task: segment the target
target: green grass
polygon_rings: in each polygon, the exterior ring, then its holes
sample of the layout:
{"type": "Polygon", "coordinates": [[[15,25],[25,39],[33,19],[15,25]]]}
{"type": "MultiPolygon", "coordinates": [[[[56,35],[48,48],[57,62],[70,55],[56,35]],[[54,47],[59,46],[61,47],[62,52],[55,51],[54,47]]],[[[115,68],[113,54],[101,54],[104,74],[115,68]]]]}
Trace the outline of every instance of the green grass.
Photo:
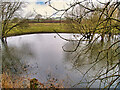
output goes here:
{"type": "MultiPolygon", "coordinates": [[[[71,25],[67,25],[64,23],[29,23],[28,27],[26,28],[21,29],[20,27],[14,28],[7,34],[7,37],[11,36],[22,35],[27,34],[42,33],[55,33],[55,31],[59,33],[79,33],[79,29],[74,29],[74,30],[70,28],[72,28],[71,25]]],[[[120,33],[117,29],[117,31],[115,30],[113,30],[112,33],[116,33],[114,34],[120,33]]],[[[103,30],[98,31],[100,30],[96,31],[96,33],[100,33],[102,32],[99,32],[103,30]]],[[[88,31],[82,31],[84,33],[88,31]]]]}
{"type": "MultiPolygon", "coordinates": [[[[55,31],[59,33],[70,33],[74,32],[70,30],[65,28],[64,24],[62,23],[29,23],[29,26],[26,28],[20,29],[22,28],[15,28],[10,31],[7,35],[7,37],[11,36],[20,35],[26,34],[41,33],[55,33],[55,31]]],[[[75,30],[74,33],[77,33],[75,30]]]]}

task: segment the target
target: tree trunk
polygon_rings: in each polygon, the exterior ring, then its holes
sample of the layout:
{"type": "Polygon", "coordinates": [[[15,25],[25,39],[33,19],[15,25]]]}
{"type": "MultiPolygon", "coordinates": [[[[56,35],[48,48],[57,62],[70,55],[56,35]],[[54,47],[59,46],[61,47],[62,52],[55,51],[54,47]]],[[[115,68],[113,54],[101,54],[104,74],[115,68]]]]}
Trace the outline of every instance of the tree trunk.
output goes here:
{"type": "Polygon", "coordinates": [[[103,46],[104,42],[104,34],[102,34],[101,37],[101,46],[103,46]]]}
{"type": "MultiPolygon", "coordinates": [[[[119,69],[119,70],[118,74],[120,75],[120,53],[118,57],[119,63],[118,65],[119,69]]],[[[119,39],[120,41],[120,33],[118,37],[119,39]]],[[[118,50],[118,54],[120,51],[120,47],[118,50]]],[[[120,84],[119,82],[118,88],[120,88],[120,84]]],[[[120,42],[119,41],[118,46],[120,46],[120,42]]],[[[120,77],[119,80],[120,82],[120,77]]]]}

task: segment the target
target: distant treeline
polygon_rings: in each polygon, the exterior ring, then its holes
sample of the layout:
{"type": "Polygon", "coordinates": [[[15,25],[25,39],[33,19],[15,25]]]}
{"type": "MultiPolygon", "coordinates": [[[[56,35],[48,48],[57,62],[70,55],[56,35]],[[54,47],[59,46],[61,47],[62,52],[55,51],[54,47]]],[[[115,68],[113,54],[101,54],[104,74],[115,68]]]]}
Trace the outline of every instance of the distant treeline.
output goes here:
{"type": "Polygon", "coordinates": [[[35,21],[37,20],[33,21],[29,20],[29,23],[65,23],[67,21],[63,20],[49,20],[39,21],[35,21]]]}

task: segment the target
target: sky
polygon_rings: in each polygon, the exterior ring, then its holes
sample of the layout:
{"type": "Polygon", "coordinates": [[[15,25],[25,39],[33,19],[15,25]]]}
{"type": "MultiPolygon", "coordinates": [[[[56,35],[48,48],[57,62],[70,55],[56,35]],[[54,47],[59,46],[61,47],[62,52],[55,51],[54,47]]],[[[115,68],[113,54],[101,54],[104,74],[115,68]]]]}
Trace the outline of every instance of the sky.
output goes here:
{"type": "MultiPolygon", "coordinates": [[[[36,14],[40,14],[44,17],[48,17],[52,15],[52,14],[56,12],[56,11],[49,6],[47,6],[49,5],[44,3],[48,0],[30,0],[29,4],[28,5],[25,9],[24,11],[27,13],[30,12],[32,13],[33,12],[36,14]]],[[[53,6],[59,9],[64,9],[68,7],[67,3],[71,2],[69,1],[71,0],[52,0],[51,3],[53,6]]],[[[59,13],[56,15],[57,14],[53,15],[53,17],[57,17],[62,13],[59,13]]]]}
{"type": "MultiPolygon", "coordinates": [[[[29,6],[28,4],[28,8],[27,6],[25,12],[32,12],[30,13],[35,12],[36,14],[40,14],[44,17],[48,17],[52,15],[52,14],[56,12],[56,11],[49,6],[47,6],[49,5],[44,3],[49,0],[25,0],[30,2],[29,6]]],[[[64,9],[68,7],[68,4],[72,3],[74,1],[84,1],[82,0],[51,0],[51,2],[52,6],[53,6],[58,9],[64,9]]],[[[63,13],[61,12],[57,13],[59,14],[54,14],[53,17],[57,17],[61,15],[63,13]]],[[[103,2],[105,2],[110,0],[97,0],[103,2]]],[[[95,0],[90,0],[93,1],[97,1],[95,0]]]]}
{"type": "MultiPolygon", "coordinates": [[[[28,7],[25,7],[21,15],[24,17],[24,16],[28,16],[28,14],[32,13],[36,14],[40,14],[44,17],[48,17],[52,15],[52,14],[56,12],[56,11],[49,6],[47,6],[49,5],[44,3],[49,0],[2,0],[5,2],[10,2],[8,1],[14,2],[21,1],[28,2],[30,3],[26,6],[28,7]]],[[[64,9],[68,7],[67,3],[68,4],[73,0],[51,0],[51,4],[55,7],[59,9],[64,9]]],[[[53,17],[57,17],[61,15],[61,11],[60,13],[56,14],[58,15],[54,14],[53,17]]]]}
{"type": "MultiPolygon", "coordinates": [[[[38,14],[40,14],[44,17],[48,17],[52,15],[52,14],[56,12],[56,11],[49,6],[47,6],[49,5],[44,3],[49,0],[3,0],[6,1],[20,1],[29,2],[29,5],[28,3],[27,8],[26,6],[24,10],[23,11],[23,15],[22,13],[23,16],[27,15],[31,13],[38,14]]],[[[68,7],[68,4],[72,3],[74,1],[82,1],[80,0],[51,0],[51,2],[52,6],[53,6],[58,9],[64,9],[68,7]]],[[[62,12],[59,13],[54,15],[53,16],[53,17],[57,17],[61,15],[62,12]]],[[[108,0],[98,0],[104,2],[106,1],[110,1],[108,0]]],[[[91,0],[94,1],[96,0],[91,0]]]]}

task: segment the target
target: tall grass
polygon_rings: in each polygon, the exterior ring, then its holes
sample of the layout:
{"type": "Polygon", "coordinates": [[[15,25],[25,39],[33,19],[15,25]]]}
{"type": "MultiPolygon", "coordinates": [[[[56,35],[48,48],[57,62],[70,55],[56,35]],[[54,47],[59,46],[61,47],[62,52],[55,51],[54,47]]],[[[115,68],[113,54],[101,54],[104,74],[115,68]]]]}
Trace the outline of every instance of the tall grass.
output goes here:
{"type": "Polygon", "coordinates": [[[29,79],[27,79],[22,77],[16,78],[14,81],[13,78],[10,76],[12,75],[10,75],[6,72],[5,71],[2,75],[2,88],[30,88],[30,83],[29,79]]]}

